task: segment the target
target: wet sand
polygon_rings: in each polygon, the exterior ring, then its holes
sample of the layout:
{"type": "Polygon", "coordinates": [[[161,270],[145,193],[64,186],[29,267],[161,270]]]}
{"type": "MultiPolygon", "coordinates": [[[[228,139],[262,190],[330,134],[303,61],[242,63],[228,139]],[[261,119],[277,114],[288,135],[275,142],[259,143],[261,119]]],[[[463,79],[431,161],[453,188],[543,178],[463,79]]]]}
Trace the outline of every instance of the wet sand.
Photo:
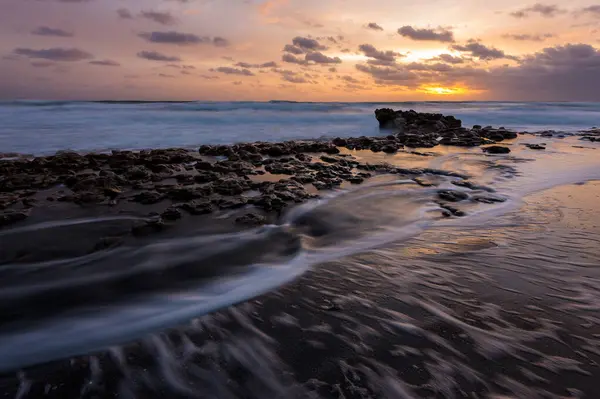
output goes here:
{"type": "MultiPolygon", "coordinates": [[[[312,153],[310,160],[276,162],[278,169],[293,167],[295,176],[305,174],[315,160],[337,174],[371,173],[361,185],[342,180],[320,190],[308,183],[292,186],[305,204],[289,200],[281,209],[256,208],[254,203],[214,210],[201,216],[181,207],[181,218],[151,228],[160,214],[182,202],[167,198],[149,206],[128,200],[149,188],[120,187],[117,203],[84,204],[68,201],[47,201],[42,198],[77,194],[70,187],[52,188],[25,197],[38,197],[27,219],[1,229],[4,296],[12,286],[22,289],[25,282],[61,281],[62,301],[40,307],[40,300],[13,307],[4,300],[1,350],[5,366],[11,356],[26,365],[42,351],[50,361],[62,347],[95,353],[4,374],[0,390],[7,397],[249,397],[349,397],[443,397],[594,398],[600,395],[595,383],[600,359],[598,292],[600,288],[599,214],[600,182],[589,181],[597,170],[597,143],[582,144],[575,137],[562,140],[527,136],[504,144],[512,150],[510,155],[490,155],[478,148],[442,147],[386,153],[341,148],[339,155],[312,153]],[[161,315],[153,327],[136,325],[136,320],[118,317],[135,308],[161,315]],[[137,273],[110,289],[96,280],[103,270],[121,278],[130,269],[137,273]],[[87,294],[60,279],[76,275],[91,278],[87,294]],[[237,217],[256,212],[261,228],[235,222],[237,217]],[[86,223],[59,226],[45,223],[86,218],[86,223]],[[38,331],[40,341],[30,341],[18,331],[38,331]],[[547,141],[543,152],[522,145],[547,141]],[[85,338],[77,330],[80,326],[95,326],[85,338]],[[121,324],[125,333],[104,341],[121,324]],[[207,304],[176,314],[191,303],[207,304]],[[251,293],[235,291],[250,285],[257,289],[251,293]],[[96,350],[103,341],[111,350],[96,350]]],[[[255,192],[264,197],[291,190],[286,185],[274,187],[279,172],[242,178],[249,189],[233,196],[211,193],[218,202],[255,192]]],[[[17,210],[28,207],[21,200],[9,206],[17,210]]],[[[337,177],[320,175],[326,183],[337,177]]],[[[204,186],[194,180],[193,189],[204,186]]]]}

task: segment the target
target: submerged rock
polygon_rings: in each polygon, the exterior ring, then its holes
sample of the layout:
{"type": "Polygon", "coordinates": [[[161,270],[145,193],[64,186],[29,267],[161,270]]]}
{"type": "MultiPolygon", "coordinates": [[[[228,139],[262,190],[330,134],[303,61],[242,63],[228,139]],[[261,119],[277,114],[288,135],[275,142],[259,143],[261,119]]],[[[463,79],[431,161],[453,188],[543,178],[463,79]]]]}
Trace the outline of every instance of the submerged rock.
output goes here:
{"type": "Polygon", "coordinates": [[[264,216],[253,213],[248,213],[243,216],[239,217],[235,220],[236,223],[246,225],[253,226],[257,226],[261,225],[266,224],[267,220],[264,216]]]}
{"type": "Polygon", "coordinates": [[[489,146],[489,147],[482,148],[484,152],[492,154],[507,154],[511,152],[511,151],[508,147],[498,146],[489,146]]]}
{"type": "Polygon", "coordinates": [[[468,194],[461,191],[444,190],[440,190],[439,192],[438,190],[438,197],[446,201],[453,202],[457,202],[465,200],[469,198],[468,194]]]}

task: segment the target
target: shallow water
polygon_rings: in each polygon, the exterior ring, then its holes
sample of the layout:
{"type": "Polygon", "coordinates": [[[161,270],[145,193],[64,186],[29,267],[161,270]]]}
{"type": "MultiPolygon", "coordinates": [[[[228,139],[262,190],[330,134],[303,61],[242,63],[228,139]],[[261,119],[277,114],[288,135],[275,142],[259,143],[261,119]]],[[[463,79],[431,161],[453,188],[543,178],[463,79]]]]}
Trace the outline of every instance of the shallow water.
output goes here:
{"type": "Polygon", "coordinates": [[[501,126],[518,130],[538,131],[552,129],[562,131],[577,131],[598,125],[600,118],[600,103],[446,102],[366,103],[216,102],[81,102],[58,101],[18,101],[14,102],[0,102],[0,151],[5,153],[49,154],[66,149],[88,151],[196,146],[200,144],[228,144],[244,142],[342,137],[374,136],[380,134],[373,112],[375,108],[413,109],[420,112],[436,112],[455,116],[463,121],[463,126],[470,127],[475,124],[501,126]]]}
{"type": "MultiPolygon", "coordinates": [[[[422,187],[400,175],[382,176],[356,188],[332,192],[329,197],[294,208],[275,225],[260,229],[216,235],[188,235],[133,248],[120,248],[68,260],[49,263],[3,265],[0,293],[3,320],[13,320],[0,328],[0,368],[5,371],[112,346],[112,350],[32,369],[2,382],[5,391],[19,397],[108,397],[117,392],[123,397],[373,397],[598,397],[600,393],[594,378],[600,376],[600,310],[597,297],[600,291],[600,219],[596,210],[600,196],[598,143],[581,150],[577,139],[545,139],[549,148],[541,153],[526,149],[521,143],[542,141],[528,136],[512,143],[510,156],[487,156],[478,149],[433,149],[431,155],[352,153],[362,161],[386,161],[402,167],[438,169],[466,174],[481,187],[472,190],[452,184],[458,177],[424,173],[421,177],[440,183],[437,188],[422,187]],[[468,214],[460,218],[443,218],[435,198],[439,189],[464,190],[471,199],[452,205],[468,214]],[[496,198],[505,202],[480,203],[475,198],[496,198]],[[66,298],[50,305],[45,295],[66,298]],[[149,334],[178,325],[168,333],[149,334]]],[[[3,235],[32,233],[3,230],[3,235]]],[[[48,234],[59,226],[41,228],[48,234]]]]}

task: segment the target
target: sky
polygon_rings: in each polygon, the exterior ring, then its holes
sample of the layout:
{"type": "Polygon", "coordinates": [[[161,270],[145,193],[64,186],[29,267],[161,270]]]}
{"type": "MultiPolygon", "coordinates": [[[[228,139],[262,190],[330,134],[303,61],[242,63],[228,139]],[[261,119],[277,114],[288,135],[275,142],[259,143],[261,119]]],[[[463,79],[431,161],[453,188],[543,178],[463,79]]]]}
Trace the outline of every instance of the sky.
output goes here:
{"type": "Polygon", "coordinates": [[[600,3],[581,0],[541,3],[506,0],[499,2],[475,0],[51,0],[0,0],[0,99],[131,100],[206,100],[210,101],[283,100],[306,101],[408,101],[429,100],[600,101],[600,3]]]}

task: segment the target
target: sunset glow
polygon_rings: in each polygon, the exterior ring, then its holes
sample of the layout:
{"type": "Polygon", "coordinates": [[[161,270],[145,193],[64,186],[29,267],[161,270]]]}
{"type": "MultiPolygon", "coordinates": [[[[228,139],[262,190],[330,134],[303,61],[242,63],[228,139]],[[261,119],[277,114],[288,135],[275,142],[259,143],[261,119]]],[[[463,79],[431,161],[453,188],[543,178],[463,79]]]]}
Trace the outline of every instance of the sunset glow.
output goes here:
{"type": "Polygon", "coordinates": [[[143,0],[132,2],[117,0],[54,0],[38,1],[4,0],[0,21],[0,94],[1,98],[122,99],[260,100],[282,98],[303,101],[391,101],[432,99],[509,100],[599,100],[600,16],[591,0],[581,0],[535,7],[516,0],[507,0],[500,5],[473,0],[444,0],[415,4],[402,1],[381,0],[375,9],[362,0],[219,0],[143,0]]]}

